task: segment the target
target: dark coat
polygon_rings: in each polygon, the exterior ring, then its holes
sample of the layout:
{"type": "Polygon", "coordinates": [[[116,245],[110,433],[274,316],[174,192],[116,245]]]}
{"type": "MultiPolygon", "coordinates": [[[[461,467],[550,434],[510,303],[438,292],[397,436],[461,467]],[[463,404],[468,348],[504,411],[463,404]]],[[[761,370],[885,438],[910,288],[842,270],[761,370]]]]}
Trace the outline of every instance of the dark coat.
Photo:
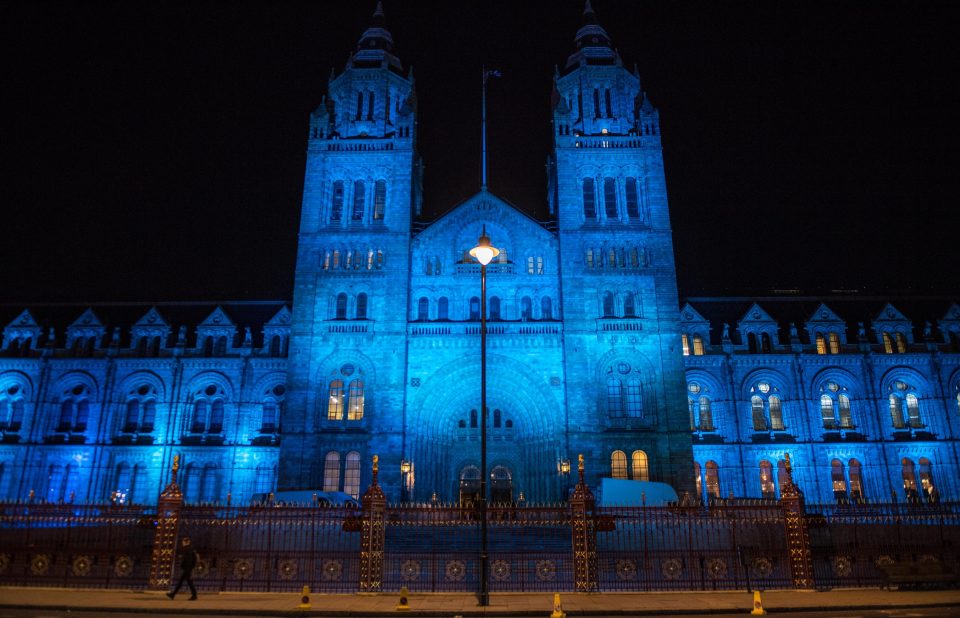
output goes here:
{"type": "Polygon", "coordinates": [[[195,568],[198,561],[198,554],[192,545],[182,549],[181,558],[181,569],[185,571],[191,571],[195,568]]]}

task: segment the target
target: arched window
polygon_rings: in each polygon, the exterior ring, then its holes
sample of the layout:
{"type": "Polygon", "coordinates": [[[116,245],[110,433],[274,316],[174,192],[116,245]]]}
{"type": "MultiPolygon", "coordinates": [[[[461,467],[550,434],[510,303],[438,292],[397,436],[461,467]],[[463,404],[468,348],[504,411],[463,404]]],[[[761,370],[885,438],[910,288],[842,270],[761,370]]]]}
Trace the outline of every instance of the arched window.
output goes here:
{"type": "Polygon", "coordinates": [[[907,350],[907,343],[905,338],[903,334],[898,331],[895,335],[896,348],[898,353],[905,353],[907,350]]]}
{"type": "Polygon", "coordinates": [[[495,409],[494,411],[493,428],[500,428],[502,423],[502,413],[500,409],[495,409]]]}
{"type": "Polygon", "coordinates": [[[219,498],[219,486],[220,476],[218,468],[213,464],[208,464],[204,467],[201,484],[200,497],[201,501],[207,503],[215,503],[219,498]]]}
{"type": "Polygon", "coordinates": [[[355,499],[359,498],[360,490],[360,454],[356,451],[347,452],[345,463],[343,491],[351,496],[355,499]]]}
{"type": "Polygon", "coordinates": [[[910,426],[915,428],[922,427],[922,423],[920,418],[919,403],[917,396],[912,393],[908,393],[905,398],[908,415],[908,422],[910,426]]]}
{"type": "Polygon", "coordinates": [[[612,453],[611,458],[611,477],[615,479],[627,479],[627,462],[626,455],[623,451],[617,450],[612,453]]]}
{"type": "Polygon", "coordinates": [[[612,105],[611,92],[609,88],[606,88],[604,92],[605,114],[608,119],[613,117],[612,105]]]}
{"type": "MultiPolygon", "coordinates": [[[[0,390],[0,430],[8,432],[18,432],[21,428],[24,412],[24,404],[22,391],[20,385],[16,384],[10,384],[0,390]]],[[[0,493],[2,490],[2,486],[0,486],[0,493]]]]}
{"type": "Polygon", "coordinates": [[[816,343],[816,353],[819,355],[825,355],[827,352],[826,345],[826,341],[824,335],[818,332],[815,339],[816,343]]]}
{"type": "Polygon", "coordinates": [[[763,459],[759,464],[760,472],[761,497],[767,499],[776,499],[776,489],[773,477],[773,470],[771,462],[763,459]]]}
{"type": "Polygon", "coordinates": [[[627,385],[627,399],[626,404],[628,417],[639,418],[643,416],[643,396],[641,379],[637,376],[631,376],[627,385]]]}
{"type": "Polygon", "coordinates": [[[365,191],[365,185],[363,181],[357,179],[354,183],[353,205],[352,214],[352,220],[357,221],[362,221],[364,213],[365,191]]]}
{"type": "Polygon", "coordinates": [[[356,319],[366,319],[367,315],[367,308],[368,298],[366,293],[362,292],[358,294],[356,304],[356,319]]]}
{"type": "Polygon", "coordinates": [[[856,459],[849,460],[848,469],[850,484],[850,496],[853,502],[858,503],[862,503],[866,498],[862,473],[862,468],[860,462],[856,459]]]}
{"type": "MultiPolygon", "coordinates": [[[[344,200],[344,182],[338,180],[333,183],[332,200],[330,214],[330,218],[331,222],[338,222],[342,219],[344,200]]],[[[335,261],[334,268],[338,267],[337,261],[335,261]]],[[[338,258],[338,253],[334,255],[338,258]]]]}
{"type": "Polygon", "coordinates": [[[480,315],[480,298],[475,296],[470,298],[469,305],[469,319],[472,321],[479,321],[481,316],[480,315]]]}
{"type": "Polygon", "coordinates": [[[639,205],[639,197],[636,177],[627,177],[625,183],[625,193],[627,216],[632,220],[640,218],[639,205]]]}
{"type": "Polygon", "coordinates": [[[337,452],[328,452],[325,458],[324,473],[323,490],[331,492],[340,490],[340,454],[337,452]]]}
{"type": "Polygon", "coordinates": [[[340,379],[335,379],[330,382],[329,389],[329,394],[327,406],[327,420],[343,420],[344,381],[340,379]]]}
{"type": "Polygon", "coordinates": [[[831,463],[831,483],[835,501],[839,504],[844,504],[848,502],[847,487],[843,464],[839,459],[833,459],[831,463]]]}
{"type": "Polygon", "coordinates": [[[365,402],[364,385],[363,381],[359,379],[354,379],[349,384],[349,393],[348,420],[362,420],[364,413],[364,406],[365,402]]]}
{"type": "Polygon", "coordinates": [[[781,402],[780,398],[776,396],[770,396],[768,400],[769,405],[770,425],[771,430],[779,431],[784,429],[781,402]]]}
{"type": "Polygon", "coordinates": [[[438,320],[445,320],[449,319],[449,302],[448,298],[444,296],[439,298],[438,303],[438,320]]]}
{"type": "Polygon", "coordinates": [[[912,503],[916,503],[920,501],[919,495],[917,489],[917,482],[914,464],[910,459],[903,458],[901,462],[902,466],[902,477],[905,496],[908,502],[912,503]]]}
{"type": "Polygon", "coordinates": [[[584,218],[587,220],[595,220],[597,215],[596,208],[594,178],[584,178],[583,183],[582,194],[584,218]]]}
{"type": "Polygon", "coordinates": [[[840,427],[846,429],[853,428],[850,399],[847,395],[841,393],[838,397],[840,421],[840,427]]]}
{"type": "Polygon", "coordinates": [[[373,120],[374,116],[374,111],[375,95],[373,91],[368,92],[368,97],[367,120],[373,120]]]}
{"type": "Polygon", "coordinates": [[[622,389],[622,383],[618,378],[610,377],[607,381],[607,402],[608,412],[610,416],[615,418],[623,416],[624,412],[623,408],[622,389]]]}
{"type": "Polygon", "coordinates": [[[721,490],[718,465],[713,461],[708,461],[706,464],[706,490],[708,497],[711,497],[719,499],[721,496],[721,490]]]}
{"type": "Polygon", "coordinates": [[[632,453],[631,460],[632,467],[631,470],[633,480],[644,481],[649,481],[649,464],[647,454],[641,450],[636,450],[632,453]]]}
{"type": "Polygon", "coordinates": [[[478,428],[478,413],[476,409],[470,409],[470,428],[478,428]]]}
{"type": "Polygon", "coordinates": [[[701,466],[698,462],[694,462],[694,473],[696,488],[697,496],[698,500],[703,500],[703,478],[701,466]]]}
{"type": "Polygon", "coordinates": [[[376,222],[384,219],[386,199],[386,182],[383,180],[377,180],[375,184],[374,207],[373,218],[376,222]]]}
{"type": "Polygon", "coordinates": [[[543,320],[553,320],[552,307],[552,299],[548,296],[544,296],[541,300],[541,316],[543,320]]]}
{"type": "Polygon", "coordinates": [[[593,248],[586,249],[585,259],[585,263],[587,268],[593,268],[595,265],[595,254],[593,248]]]}
{"type": "Polygon", "coordinates": [[[602,317],[614,317],[614,298],[612,292],[604,292],[602,299],[602,317]]]}
{"type": "Polygon", "coordinates": [[[765,431],[768,429],[763,400],[760,396],[756,395],[751,397],[751,404],[753,427],[755,431],[765,431]]]}
{"type": "Polygon", "coordinates": [[[894,353],[893,342],[890,333],[886,332],[882,332],[882,339],[884,351],[886,354],[890,354],[894,353]]]}
{"type": "Polygon", "coordinates": [[[712,418],[711,402],[709,398],[705,396],[701,396],[698,401],[699,405],[699,429],[702,431],[714,431],[714,426],[712,418]]]}
{"type": "Polygon", "coordinates": [[[890,387],[889,404],[894,429],[902,429],[908,426],[912,428],[923,428],[918,398],[914,388],[902,381],[898,380],[890,387]]]}
{"type": "Polygon", "coordinates": [[[828,336],[829,346],[829,350],[830,354],[840,354],[840,341],[838,333],[830,333],[828,336]]]}
{"type": "Polygon", "coordinates": [[[747,338],[748,350],[751,353],[758,353],[759,351],[758,343],[756,334],[751,332],[747,334],[747,338]]]}
{"type": "Polygon", "coordinates": [[[895,429],[901,429],[905,427],[904,418],[902,408],[902,402],[900,398],[893,394],[889,395],[889,405],[892,423],[895,429]]]}
{"type": "Polygon", "coordinates": [[[820,399],[820,403],[823,426],[826,429],[835,429],[837,425],[835,416],[834,399],[827,394],[823,394],[820,399]]]}
{"type": "Polygon", "coordinates": [[[492,296],[489,300],[489,316],[488,316],[490,320],[501,320],[501,303],[500,298],[496,296],[492,296]]]}
{"type": "Polygon", "coordinates": [[[82,432],[86,430],[89,414],[89,392],[86,386],[81,384],[68,389],[62,395],[59,412],[59,421],[56,427],[55,432],[82,432]]]}
{"type": "Polygon", "coordinates": [[[704,342],[703,338],[699,335],[695,335],[693,338],[693,354],[696,356],[704,355],[704,342]]]}
{"type": "Polygon", "coordinates": [[[689,336],[685,333],[681,335],[682,352],[683,356],[690,356],[689,336]]]}
{"type": "Polygon", "coordinates": [[[607,219],[616,219],[618,215],[617,211],[616,194],[616,184],[614,179],[608,177],[604,179],[603,187],[604,191],[604,210],[607,219]]]}
{"type": "Polygon", "coordinates": [[[593,100],[594,118],[601,118],[601,113],[600,98],[599,89],[595,88],[593,91],[593,100]]]}
{"type": "Polygon", "coordinates": [[[695,431],[697,428],[697,422],[695,410],[695,402],[692,397],[688,397],[688,409],[690,421],[690,427],[691,431],[695,431]]]}
{"type": "Polygon", "coordinates": [[[939,496],[935,486],[932,471],[932,466],[929,459],[922,457],[919,461],[920,486],[924,499],[931,503],[935,503],[939,502],[939,496]]]}
{"type": "Polygon", "coordinates": [[[346,319],[347,315],[347,295],[344,293],[339,293],[336,298],[335,315],[335,319],[341,320],[346,319]]]}
{"type": "Polygon", "coordinates": [[[521,300],[521,319],[525,321],[532,320],[532,299],[528,296],[524,296],[521,300]]]}
{"type": "Polygon", "coordinates": [[[633,292],[626,292],[624,299],[624,304],[623,315],[626,317],[636,317],[635,298],[633,292]]]}
{"type": "Polygon", "coordinates": [[[761,353],[772,353],[772,339],[769,333],[763,333],[760,335],[761,353]]]}
{"type": "Polygon", "coordinates": [[[427,321],[429,318],[429,299],[426,297],[421,297],[418,299],[417,312],[417,321],[427,321]]]}

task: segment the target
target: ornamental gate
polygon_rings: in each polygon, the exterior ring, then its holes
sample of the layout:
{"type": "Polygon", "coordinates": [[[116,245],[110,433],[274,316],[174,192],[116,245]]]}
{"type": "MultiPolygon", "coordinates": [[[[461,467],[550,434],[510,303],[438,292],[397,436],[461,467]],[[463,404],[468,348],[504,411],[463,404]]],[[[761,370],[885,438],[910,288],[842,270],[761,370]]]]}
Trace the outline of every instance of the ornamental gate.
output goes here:
{"type": "MultiPolygon", "coordinates": [[[[201,590],[298,592],[305,583],[317,592],[394,592],[402,587],[421,592],[476,592],[478,585],[480,538],[477,508],[461,504],[387,505],[375,478],[360,507],[183,505],[174,480],[166,489],[160,507],[54,504],[25,501],[0,504],[0,585],[166,589],[172,576],[177,540],[188,534],[202,557],[194,578],[201,590]]],[[[780,501],[719,500],[707,505],[692,504],[663,507],[597,507],[588,488],[581,480],[568,504],[494,504],[488,510],[489,591],[620,591],[762,589],[881,585],[884,564],[934,562],[955,573],[960,567],[960,504],[858,504],[805,507],[799,490],[780,501]]]]}

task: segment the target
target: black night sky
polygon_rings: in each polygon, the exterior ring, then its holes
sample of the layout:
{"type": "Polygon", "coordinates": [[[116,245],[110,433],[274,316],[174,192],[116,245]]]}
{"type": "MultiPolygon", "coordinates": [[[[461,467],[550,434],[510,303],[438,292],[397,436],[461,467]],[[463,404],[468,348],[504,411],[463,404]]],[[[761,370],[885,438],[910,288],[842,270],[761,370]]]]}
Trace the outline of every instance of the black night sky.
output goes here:
{"type": "MultiPolygon", "coordinates": [[[[375,2],[25,2],[6,4],[0,22],[0,44],[4,49],[0,151],[3,157],[0,301],[9,303],[118,301],[290,299],[309,113],[324,95],[331,66],[339,73],[369,19],[375,2]]],[[[948,3],[595,1],[594,8],[629,67],[637,63],[648,96],[659,107],[681,295],[748,294],[775,288],[797,288],[810,293],[849,288],[875,293],[956,294],[960,260],[957,207],[957,50],[948,3]]],[[[479,156],[479,74],[483,62],[504,72],[489,88],[491,189],[539,219],[547,218],[544,163],[550,145],[549,100],[554,65],[564,63],[581,20],[581,0],[415,2],[387,0],[387,20],[405,67],[414,66],[420,108],[420,151],[425,161],[425,210],[433,217],[477,191],[479,156]]]]}

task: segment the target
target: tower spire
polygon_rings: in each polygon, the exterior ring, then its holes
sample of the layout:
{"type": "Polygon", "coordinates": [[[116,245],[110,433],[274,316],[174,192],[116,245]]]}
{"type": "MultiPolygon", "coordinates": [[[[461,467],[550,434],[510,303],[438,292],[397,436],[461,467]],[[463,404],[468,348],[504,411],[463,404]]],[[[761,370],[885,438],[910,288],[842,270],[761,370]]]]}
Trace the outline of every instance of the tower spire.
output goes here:
{"type": "Polygon", "coordinates": [[[486,144],[486,84],[489,77],[501,77],[500,70],[489,70],[484,67],[482,69],[482,104],[481,127],[481,191],[487,191],[487,167],[486,144]]]}

